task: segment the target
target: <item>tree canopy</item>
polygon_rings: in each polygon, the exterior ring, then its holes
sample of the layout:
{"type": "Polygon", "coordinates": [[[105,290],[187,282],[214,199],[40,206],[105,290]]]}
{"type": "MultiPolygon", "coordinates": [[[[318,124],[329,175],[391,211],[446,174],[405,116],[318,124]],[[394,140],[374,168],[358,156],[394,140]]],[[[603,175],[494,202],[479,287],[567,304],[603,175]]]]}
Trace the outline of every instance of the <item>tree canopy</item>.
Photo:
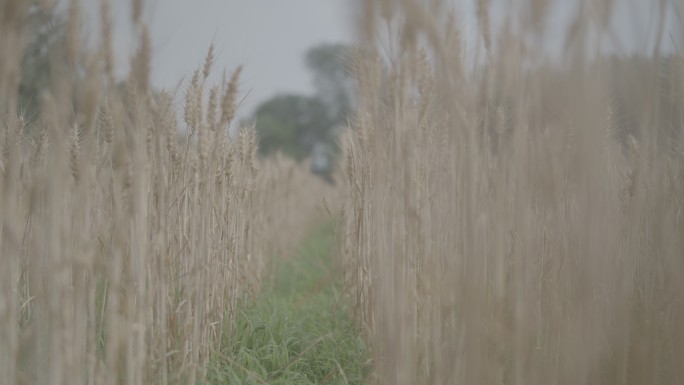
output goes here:
{"type": "Polygon", "coordinates": [[[279,151],[298,160],[311,156],[313,148],[332,148],[336,147],[335,127],[343,125],[353,104],[353,80],[348,69],[352,56],[352,48],[342,44],[323,44],[310,49],[304,57],[306,65],[312,74],[315,91],[314,95],[297,95],[293,94],[277,95],[258,106],[254,114],[254,118],[260,141],[260,154],[267,156],[279,151]]]}
{"type": "Polygon", "coordinates": [[[316,96],[325,104],[334,123],[341,123],[345,119],[348,112],[352,105],[353,91],[353,80],[349,70],[349,66],[353,58],[351,47],[341,44],[324,44],[311,48],[306,55],[306,63],[313,75],[316,92],[316,96]]]}
{"type": "Polygon", "coordinates": [[[36,115],[40,108],[39,94],[50,86],[51,80],[51,73],[50,66],[52,61],[64,56],[65,24],[63,17],[53,12],[47,12],[43,7],[30,7],[24,26],[28,40],[25,47],[22,59],[22,70],[19,88],[19,98],[22,115],[30,118],[36,115]]]}
{"type": "Polygon", "coordinates": [[[316,98],[297,95],[278,95],[260,105],[255,113],[256,125],[260,139],[260,150],[262,154],[268,155],[281,150],[287,155],[299,160],[307,156],[317,141],[325,141],[326,131],[325,127],[329,125],[329,120],[326,109],[322,102],[316,98]]]}

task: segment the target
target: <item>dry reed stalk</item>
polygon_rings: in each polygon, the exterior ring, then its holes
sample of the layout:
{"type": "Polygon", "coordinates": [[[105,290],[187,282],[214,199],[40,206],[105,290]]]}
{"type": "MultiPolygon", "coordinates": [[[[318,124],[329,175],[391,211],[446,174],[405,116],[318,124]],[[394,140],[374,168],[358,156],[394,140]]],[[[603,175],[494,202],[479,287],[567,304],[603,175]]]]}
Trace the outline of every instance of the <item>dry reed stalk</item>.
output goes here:
{"type": "MultiPolygon", "coordinates": [[[[347,189],[344,250],[347,278],[354,282],[358,319],[375,353],[373,381],[384,384],[609,384],[682,383],[684,374],[677,358],[684,356],[684,289],[682,273],[684,249],[680,219],[683,193],[681,95],[683,84],[674,64],[682,61],[678,54],[647,57],[633,67],[619,65],[591,50],[588,29],[606,31],[599,23],[611,12],[612,2],[586,3],[568,32],[566,61],[561,69],[545,58],[544,46],[526,47],[525,38],[541,41],[551,1],[524,1],[531,23],[508,20],[498,34],[491,33],[492,50],[482,64],[470,69],[460,51],[451,49],[459,34],[455,25],[442,17],[439,6],[416,1],[395,2],[393,16],[402,29],[385,41],[376,40],[386,21],[379,19],[388,2],[366,1],[365,53],[357,64],[360,98],[353,134],[347,142],[347,189]],[[376,46],[390,46],[381,65],[373,57],[376,46]],[[432,91],[425,91],[425,79],[434,79],[432,91]],[[421,49],[430,54],[427,61],[420,56],[421,49]],[[617,102],[622,113],[611,108],[617,102]]],[[[480,25],[486,31],[487,2],[480,2],[480,25]]]]}
{"type": "Polygon", "coordinates": [[[76,22],[79,14],[77,1],[70,3],[68,65],[58,61],[51,64],[55,82],[41,97],[42,110],[34,143],[23,139],[27,127],[16,115],[22,39],[21,21],[27,11],[24,1],[3,2],[0,26],[0,52],[5,60],[0,61],[0,126],[2,151],[0,179],[0,384],[103,384],[194,383],[201,379],[211,351],[221,343],[223,330],[229,330],[235,305],[241,297],[258,292],[267,255],[278,248],[272,242],[282,230],[264,221],[278,215],[276,183],[289,184],[277,170],[260,171],[256,164],[254,132],[247,130],[238,149],[226,132],[235,114],[239,71],[235,72],[222,94],[219,87],[210,88],[207,112],[203,105],[205,81],[213,65],[213,48],[208,54],[202,73],[198,69],[186,95],[186,115],[189,137],[182,139],[174,109],[174,96],[164,92],[156,96],[149,85],[151,52],[150,34],[142,22],[142,1],[133,0],[133,17],[140,40],[124,90],[114,87],[109,6],[106,0],[100,3],[103,22],[103,52],[90,53],[81,45],[76,22]],[[80,79],[74,68],[85,68],[86,77],[80,79]]]}

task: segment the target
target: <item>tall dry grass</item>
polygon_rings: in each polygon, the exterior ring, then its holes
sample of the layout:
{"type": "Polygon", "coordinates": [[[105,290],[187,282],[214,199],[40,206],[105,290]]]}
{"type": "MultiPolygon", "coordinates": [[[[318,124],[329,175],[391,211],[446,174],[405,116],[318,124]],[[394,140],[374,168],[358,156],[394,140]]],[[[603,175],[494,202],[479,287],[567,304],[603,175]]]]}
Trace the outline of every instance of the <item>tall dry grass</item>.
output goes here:
{"type": "Polygon", "coordinates": [[[79,2],[69,3],[65,49],[51,61],[52,86],[40,96],[42,114],[32,122],[22,116],[17,96],[22,51],[26,38],[21,25],[30,7],[38,6],[54,12],[53,1],[33,3],[21,0],[0,1],[0,148],[0,384],[167,384],[194,383],[203,377],[205,362],[230,328],[233,307],[241,296],[258,293],[268,253],[274,250],[272,232],[283,232],[268,221],[279,209],[277,183],[289,183],[277,166],[260,173],[254,130],[244,129],[238,138],[228,138],[228,129],[235,114],[238,94],[239,70],[219,85],[208,84],[215,51],[210,48],[203,67],[195,72],[185,90],[183,123],[176,120],[174,95],[154,91],[150,85],[150,36],[141,18],[142,1],[133,1],[133,21],[140,44],[122,87],[114,78],[112,27],[108,1],[101,0],[102,35],[96,51],[81,46],[79,2]]]}
{"type": "MultiPolygon", "coordinates": [[[[347,147],[347,195],[344,251],[348,277],[355,287],[357,317],[374,351],[373,382],[388,384],[684,384],[684,228],[682,222],[684,187],[684,138],[682,134],[682,58],[678,53],[666,58],[658,45],[634,70],[625,69],[593,48],[594,40],[611,32],[605,28],[613,10],[611,1],[585,2],[567,33],[561,65],[553,64],[543,45],[551,1],[516,1],[498,30],[490,23],[490,1],[477,1],[480,43],[466,52],[458,19],[450,16],[445,1],[364,1],[363,8],[364,44],[358,55],[359,109],[347,147]]],[[[666,2],[653,2],[653,7],[670,7],[666,2]]],[[[674,30],[673,43],[683,42],[674,30]]],[[[659,39],[669,34],[661,27],[659,39]]]]}
{"type": "Polygon", "coordinates": [[[310,158],[299,162],[280,153],[258,160],[259,169],[264,179],[264,186],[257,195],[258,205],[265,207],[262,220],[265,234],[268,234],[268,241],[264,242],[264,255],[282,258],[287,258],[297,253],[298,249],[310,234],[312,229],[331,219],[337,219],[344,201],[344,191],[338,186],[330,184],[310,171],[310,158]]]}

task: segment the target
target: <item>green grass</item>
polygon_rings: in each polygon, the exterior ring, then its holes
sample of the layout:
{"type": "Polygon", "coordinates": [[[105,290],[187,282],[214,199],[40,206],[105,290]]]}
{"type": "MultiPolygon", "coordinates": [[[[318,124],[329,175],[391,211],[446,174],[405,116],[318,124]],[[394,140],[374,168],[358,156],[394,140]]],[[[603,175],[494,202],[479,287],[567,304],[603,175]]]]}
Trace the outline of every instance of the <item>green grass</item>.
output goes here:
{"type": "Polygon", "coordinates": [[[222,351],[215,354],[208,371],[207,384],[361,384],[366,370],[367,354],[363,340],[357,333],[347,307],[338,300],[339,287],[329,256],[333,243],[333,223],[329,223],[315,230],[301,246],[299,255],[295,258],[279,262],[275,267],[275,276],[272,283],[256,301],[246,302],[240,306],[233,332],[224,341],[222,351]]]}

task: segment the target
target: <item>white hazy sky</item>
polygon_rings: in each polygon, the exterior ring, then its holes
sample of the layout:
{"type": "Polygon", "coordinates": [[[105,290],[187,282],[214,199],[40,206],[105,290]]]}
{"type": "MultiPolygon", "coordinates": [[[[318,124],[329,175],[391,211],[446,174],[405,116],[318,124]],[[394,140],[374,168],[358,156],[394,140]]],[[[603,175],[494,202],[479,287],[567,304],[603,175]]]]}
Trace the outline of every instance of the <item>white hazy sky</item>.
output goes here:
{"type": "MultiPolygon", "coordinates": [[[[219,80],[223,68],[230,72],[239,65],[243,65],[243,75],[241,79],[242,95],[247,95],[238,115],[245,117],[261,102],[277,93],[312,93],[312,81],[304,63],[303,55],[308,48],[323,42],[354,42],[353,4],[360,0],[145,0],[144,17],[151,29],[153,44],[153,83],[157,88],[174,89],[180,82],[189,78],[194,70],[200,66],[211,42],[215,43],[218,55],[215,66],[215,80],[219,80]]],[[[652,44],[658,16],[653,5],[659,0],[614,0],[617,9],[613,16],[613,29],[623,47],[644,47],[652,44]]],[[[131,33],[129,0],[110,0],[115,26],[115,48],[118,59],[118,72],[123,75],[128,71],[129,54],[134,51],[137,43],[131,33]]],[[[574,17],[579,0],[557,0],[548,20],[548,44],[551,49],[560,46],[561,35],[554,36],[554,30],[564,30],[561,26],[574,17]]],[[[473,0],[453,0],[460,8],[465,38],[478,35],[473,0]]],[[[98,0],[80,0],[86,11],[85,27],[91,36],[99,36],[98,0]]],[[[519,0],[495,0],[492,9],[493,22],[508,13],[502,4],[514,4],[519,0]]],[[[674,18],[674,12],[669,12],[670,26],[674,18]]],[[[667,37],[664,44],[672,47],[667,37]]]]}
{"type": "MultiPolygon", "coordinates": [[[[229,73],[242,64],[241,94],[246,97],[240,111],[241,116],[249,115],[258,103],[277,93],[312,93],[312,81],[304,63],[304,54],[311,46],[326,42],[353,42],[353,35],[349,0],[149,0],[145,2],[144,16],[150,27],[153,47],[152,82],[158,88],[172,89],[181,81],[190,78],[194,70],[201,66],[209,45],[213,40],[217,53],[214,80],[219,81],[224,68],[229,73]]],[[[130,2],[126,0],[110,1],[115,25],[115,47],[120,74],[125,74],[129,68],[128,56],[137,46],[131,33],[130,14],[130,2]]],[[[86,12],[85,28],[94,36],[98,36],[99,0],[81,0],[86,12]]]]}

